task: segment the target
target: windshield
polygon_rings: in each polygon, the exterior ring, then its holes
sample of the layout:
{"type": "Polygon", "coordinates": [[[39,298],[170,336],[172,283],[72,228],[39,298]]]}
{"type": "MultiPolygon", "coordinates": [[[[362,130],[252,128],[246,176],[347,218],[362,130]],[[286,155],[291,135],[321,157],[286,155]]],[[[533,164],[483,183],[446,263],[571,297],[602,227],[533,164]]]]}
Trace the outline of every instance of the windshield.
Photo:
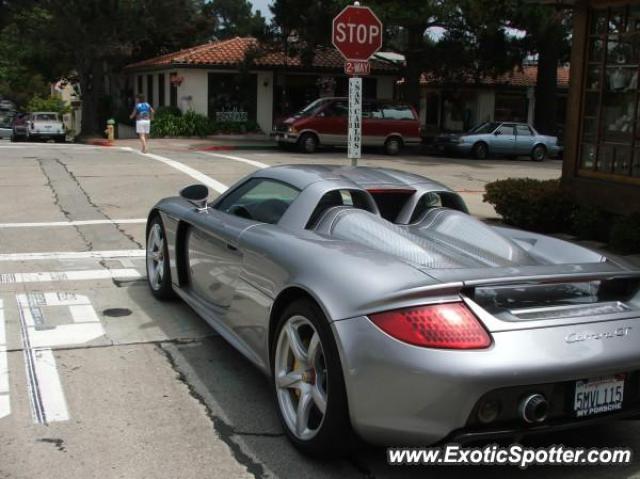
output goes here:
{"type": "Polygon", "coordinates": [[[56,113],[41,113],[39,114],[35,114],[34,117],[34,121],[58,121],[58,117],[56,113]]]}
{"type": "Polygon", "coordinates": [[[327,103],[331,101],[330,99],[317,99],[298,112],[295,116],[313,116],[319,112],[327,103]]]}
{"type": "Polygon", "coordinates": [[[487,122],[476,126],[471,129],[468,133],[471,134],[483,134],[492,133],[500,124],[501,123],[493,122],[487,122]]]}

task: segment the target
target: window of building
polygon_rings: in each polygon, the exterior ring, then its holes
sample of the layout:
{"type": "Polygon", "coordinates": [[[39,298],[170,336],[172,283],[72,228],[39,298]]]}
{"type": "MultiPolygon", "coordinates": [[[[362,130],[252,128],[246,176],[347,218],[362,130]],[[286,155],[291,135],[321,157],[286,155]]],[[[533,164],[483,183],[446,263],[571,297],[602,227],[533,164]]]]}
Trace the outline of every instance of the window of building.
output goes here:
{"type": "Polygon", "coordinates": [[[161,106],[165,106],[165,75],[163,74],[159,74],[158,77],[158,106],[163,107],[161,106]]]}
{"type": "Polygon", "coordinates": [[[243,122],[256,120],[257,90],[257,74],[212,73],[208,73],[208,114],[210,118],[220,122],[243,122]]]}
{"type": "Polygon", "coordinates": [[[638,76],[640,71],[640,5],[596,9],[591,12],[590,28],[588,37],[586,73],[583,88],[583,112],[580,138],[579,161],[579,171],[610,175],[640,177],[640,128],[638,76]]]}
{"type": "Polygon", "coordinates": [[[519,93],[497,92],[495,98],[495,121],[506,121],[527,122],[527,113],[528,101],[524,93],[519,93]]]}

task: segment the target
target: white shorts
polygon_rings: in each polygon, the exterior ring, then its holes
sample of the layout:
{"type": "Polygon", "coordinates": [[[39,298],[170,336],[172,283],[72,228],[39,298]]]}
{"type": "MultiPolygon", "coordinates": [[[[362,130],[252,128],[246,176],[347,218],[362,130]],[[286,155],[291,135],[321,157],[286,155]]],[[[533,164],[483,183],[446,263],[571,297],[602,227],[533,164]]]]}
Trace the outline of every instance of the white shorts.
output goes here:
{"type": "Polygon", "coordinates": [[[150,120],[137,120],[136,123],[136,133],[139,134],[149,134],[150,132],[150,120]]]}

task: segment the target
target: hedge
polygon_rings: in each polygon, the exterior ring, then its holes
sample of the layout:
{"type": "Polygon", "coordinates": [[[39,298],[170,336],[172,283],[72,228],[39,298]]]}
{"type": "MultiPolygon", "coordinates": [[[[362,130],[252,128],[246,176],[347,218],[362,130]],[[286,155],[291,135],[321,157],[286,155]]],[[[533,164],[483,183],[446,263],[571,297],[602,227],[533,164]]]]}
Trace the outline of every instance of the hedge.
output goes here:
{"type": "Polygon", "coordinates": [[[189,111],[183,114],[177,109],[169,107],[159,108],[151,125],[151,137],[171,137],[184,136],[191,137],[195,136],[204,137],[208,135],[219,133],[242,133],[259,131],[257,123],[249,121],[247,122],[217,122],[210,120],[207,116],[199,114],[193,111],[189,111]]]}
{"type": "Polygon", "coordinates": [[[488,183],[483,200],[491,204],[506,224],[529,230],[547,233],[569,233],[584,239],[593,239],[609,243],[609,247],[615,251],[626,254],[640,252],[640,214],[614,217],[609,213],[597,207],[576,204],[568,191],[562,188],[559,180],[537,180],[529,178],[511,178],[488,183]]]}

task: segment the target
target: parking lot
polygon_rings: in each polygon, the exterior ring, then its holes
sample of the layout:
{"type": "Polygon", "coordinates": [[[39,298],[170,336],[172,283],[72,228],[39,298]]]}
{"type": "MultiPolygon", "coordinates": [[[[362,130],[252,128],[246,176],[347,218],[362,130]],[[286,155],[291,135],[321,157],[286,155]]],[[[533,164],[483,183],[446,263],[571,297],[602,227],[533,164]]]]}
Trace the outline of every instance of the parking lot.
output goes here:
{"type": "MultiPolygon", "coordinates": [[[[144,254],[146,214],[156,201],[194,182],[207,183],[213,197],[254,169],[282,163],[319,163],[346,164],[345,151],[326,151],[313,156],[272,150],[222,152],[196,150],[187,141],[165,140],[153,143],[150,155],[139,154],[135,142],[107,148],[87,145],[15,144],[0,141],[0,477],[225,477],[312,477],[511,477],[516,471],[526,477],[640,477],[638,465],[603,467],[534,467],[521,472],[509,467],[388,467],[384,450],[363,445],[350,459],[330,462],[318,461],[301,456],[288,442],[280,428],[266,379],[182,302],[160,303],[149,294],[145,276],[144,254]]],[[[481,202],[485,183],[508,177],[558,178],[562,164],[552,159],[544,162],[437,158],[410,153],[394,158],[366,151],[361,165],[392,167],[428,176],[459,191],[475,216],[494,218],[493,208],[481,202]]],[[[528,439],[529,444],[640,448],[640,428],[635,421],[528,439]]]]}

